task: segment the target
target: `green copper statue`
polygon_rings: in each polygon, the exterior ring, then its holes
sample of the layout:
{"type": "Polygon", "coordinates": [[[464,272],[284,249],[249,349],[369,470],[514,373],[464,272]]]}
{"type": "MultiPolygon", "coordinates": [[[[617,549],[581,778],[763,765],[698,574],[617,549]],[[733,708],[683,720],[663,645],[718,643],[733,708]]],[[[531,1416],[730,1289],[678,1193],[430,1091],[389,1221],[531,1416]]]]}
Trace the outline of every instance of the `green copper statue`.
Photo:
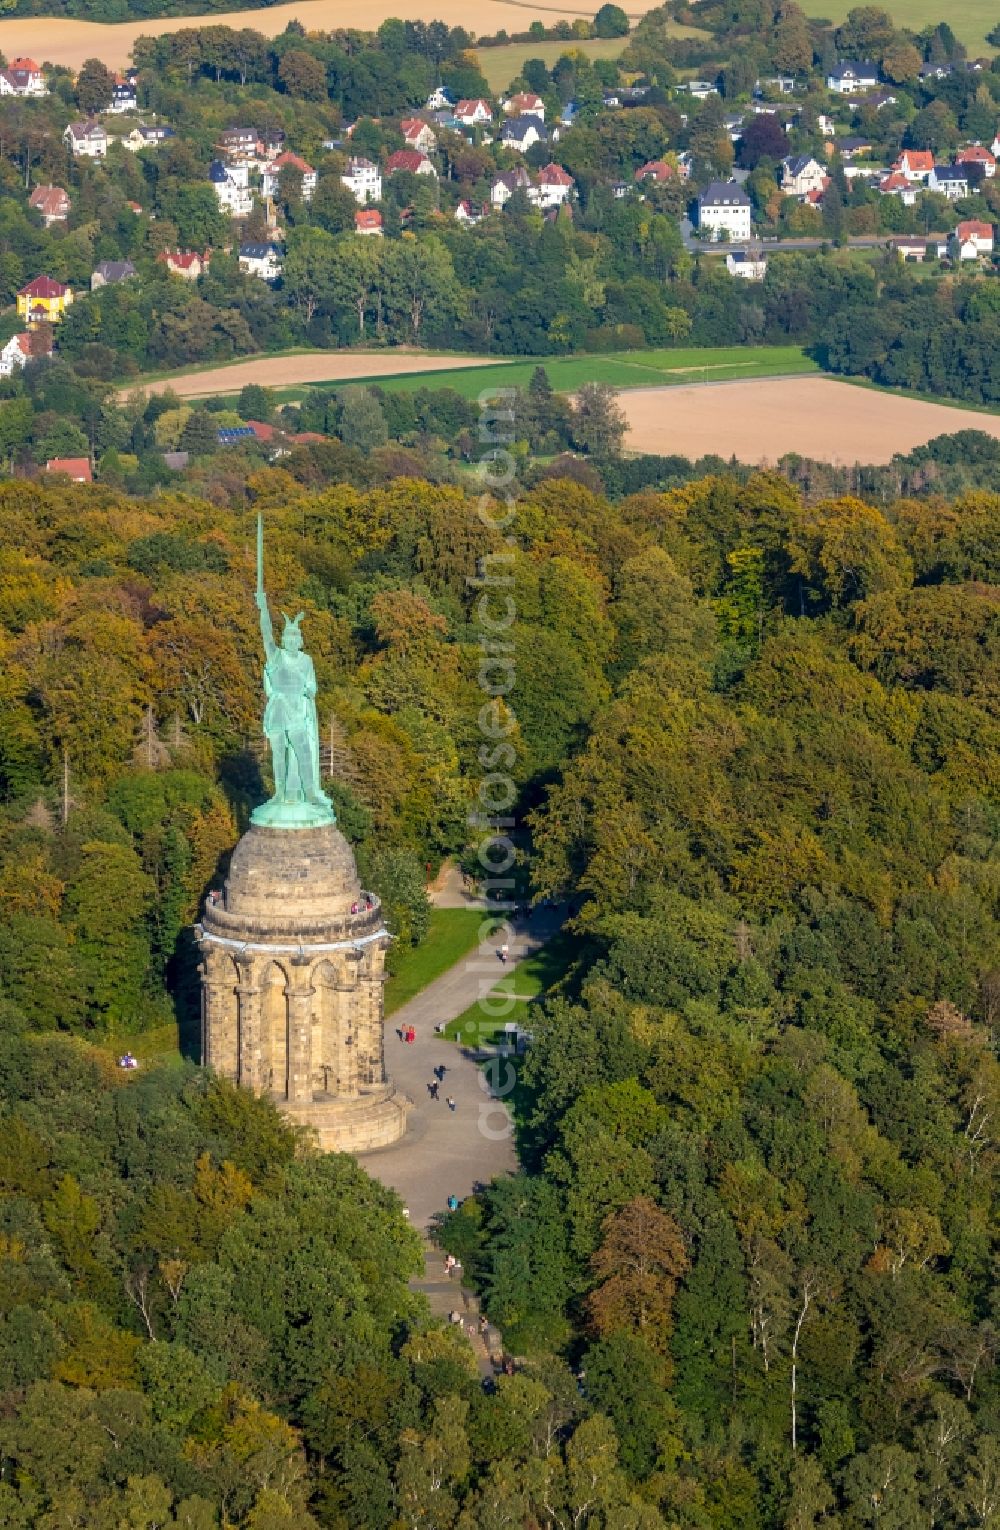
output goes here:
{"type": "Polygon", "coordinates": [[[272,798],[254,810],[251,821],[258,825],[285,828],[316,827],[336,822],[330,799],[321,791],[318,719],[315,701],[316,679],[312,659],[304,652],[300,624],[304,612],[290,619],[286,614],[280,645],[275,641],[263,583],[263,522],[259,514],[257,529],[257,604],[266,659],[263,676],[266,699],[263,727],[272,751],[275,790],[272,798]]]}

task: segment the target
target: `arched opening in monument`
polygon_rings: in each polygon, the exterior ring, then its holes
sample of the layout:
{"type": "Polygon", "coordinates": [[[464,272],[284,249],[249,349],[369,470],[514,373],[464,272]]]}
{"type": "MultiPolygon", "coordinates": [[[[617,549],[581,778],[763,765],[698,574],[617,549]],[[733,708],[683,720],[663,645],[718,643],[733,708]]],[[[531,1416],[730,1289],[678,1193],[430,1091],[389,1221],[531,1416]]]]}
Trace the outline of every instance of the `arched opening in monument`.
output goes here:
{"type": "Polygon", "coordinates": [[[211,1011],[208,1015],[210,1062],[216,1073],[236,1083],[240,1078],[238,993],[240,975],[235,962],[229,954],[220,952],[214,961],[209,986],[206,991],[206,1003],[211,1011]]]}
{"type": "Polygon", "coordinates": [[[289,1094],[289,1013],[286,972],[277,964],[272,962],[264,971],[261,981],[262,1068],[262,1085],[268,1092],[281,1099],[287,1099],[289,1094]]]}
{"type": "Polygon", "coordinates": [[[357,1068],[353,1013],[354,995],[345,988],[344,977],[330,961],[324,961],[313,973],[315,999],[313,1017],[313,1087],[325,1094],[347,1097],[357,1094],[357,1068]]]}

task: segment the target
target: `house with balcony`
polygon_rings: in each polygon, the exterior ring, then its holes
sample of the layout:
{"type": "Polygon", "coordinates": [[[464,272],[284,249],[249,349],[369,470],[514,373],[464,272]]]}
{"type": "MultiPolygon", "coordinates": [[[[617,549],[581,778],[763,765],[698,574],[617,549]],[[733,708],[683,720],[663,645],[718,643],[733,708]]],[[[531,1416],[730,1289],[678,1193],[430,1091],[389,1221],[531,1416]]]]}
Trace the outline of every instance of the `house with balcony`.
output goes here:
{"type": "Polygon", "coordinates": [[[17,57],[4,69],[0,71],[0,96],[15,96],[23,98],[39,98],[47,95],[47,88],[42,71],[33,59],[26,57],[17,57]]]}
{"type": "Polygon", "coordinates": [[[69,286],[43,275],[36,278],[17,292],[17,314],[31,324],[60,322],[73,300],[73,293],[69,286]]]}
{"type": "Polygon", "coordinates": [[[284,151],[266,165],[262,173],[262,191],[265,198],[275,196],[279,190],[281,173],[286,169],[294,170],[301,178],[301,195],[304,202],[310,201],[315,191],[317,183],[317,172],[303,157],[289,151],[284,151]]]}
{"type": "Polygon", "coordinates": [[[342,182],[352,193],[357,201],[362,204],[381,200],[382,192],[382,179],[379,167],[366,158],[359,156],[352,156],[347,161],[346,169],[340,178],[342,182]]]}
{"type": "Polygon", "coordinates": [[[249,188],[248,169],[246,164],[227,165],[217,159],[209,166],[209,178],[222,210],[235,218],[245,217],[251,212],[253,205],[253,195],[249,188]]]}

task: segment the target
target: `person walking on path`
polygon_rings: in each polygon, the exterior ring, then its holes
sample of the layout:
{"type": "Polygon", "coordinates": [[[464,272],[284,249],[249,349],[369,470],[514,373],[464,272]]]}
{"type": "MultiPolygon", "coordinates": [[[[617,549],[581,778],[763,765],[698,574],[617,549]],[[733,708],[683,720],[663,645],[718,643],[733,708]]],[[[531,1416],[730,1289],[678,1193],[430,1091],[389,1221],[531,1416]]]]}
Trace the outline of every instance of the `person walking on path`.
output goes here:
{"type": "Polygon", "coordinates": [[[436,1101],[439,1096],[439,1082],[435,1080],[428,1085],[428,1092],[432,1100],[436,1101]]]}
{"type": "Polygon", "coordinates": [[[449,1096],[447,1098],[447,1104],[449,1109],[453,1114],[456,1110],[456,1102],[453,1097],[449,1096]]]}

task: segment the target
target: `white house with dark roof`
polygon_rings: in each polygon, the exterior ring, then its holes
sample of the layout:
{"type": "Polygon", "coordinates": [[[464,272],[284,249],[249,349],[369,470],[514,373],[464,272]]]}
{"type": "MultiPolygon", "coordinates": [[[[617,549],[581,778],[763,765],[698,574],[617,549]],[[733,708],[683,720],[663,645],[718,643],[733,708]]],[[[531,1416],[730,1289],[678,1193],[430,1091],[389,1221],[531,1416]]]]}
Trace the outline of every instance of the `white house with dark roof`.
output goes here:
{"type": "Polygon", "coordinates": [[[531,180],[527,170],[524,166],[519,166],[515,169],[498,175],[491,186],[490,199],[493,208],[502,208],[518,189],[526,191],[531,187],[531,180]]]}
{"type": "Polygon", "coordinates": [[[240,244],[238,252],[238,262],[240,270],[267,282],[274,282],[282,274],[282,251],[276,244],[269,242],[251,242],[240,244]]]}
{"type": "Polygon", "coordinates": [[[103,126],[93,118],[88,121],[71,122],[64,131],[63,139],[69,146],[74,157],[101,159],[107,156],[108,138],[103,126]]]}
{"type": "Polygon", "coordinates": [[[533,145],[547,138],[543,120],[533,114],[507,118],[502,125],[501,134],[501,141],[503,145],[523,153],[533,145]]]}
{"type": "Polygon", "coordinates": [[[844,60],[834,65],[826,79],[827,89],[838,94],[849,95],[856,91],[865,91],[876,88],[879,83],[879,73],[877,65],[869,61],[844,60]]]}
{"type": "Polygon", "coordinates": [[[763,281],[767,272],[767,256],[760,252],[732,251],[726,254],[726,265],[730,275],[749,281],[763,281]]]}
{"type": "Polygon", "coordinates": [[[698,228],[709,232],[714,241],[726,236],[731,243],[749,240],[751,233],[751,198],[736,181],[724,182],[712,182],[703,191],[697,200],[698,228]]]}
{"type": "Polygon", "coordinates": [[[967,197],[970,191],[969,173],[966,167],[955,165],[934,166],[927,180],[928,189],[943,195],[950,200],[957,200],[967,197]]]}
{"type": "Polygon", "coordinates": [[[107,109],[111,113],[117,115],[131,113],[138,109],[137,93],[133,83],[127,81],[116,83],[113,88],[111,100],[107,109]]]}
{"type": "Polygon", "coordinates": [[[348,159],[345,171],[340,178],[343,184],[349,189],[360,204],[382,200],[382,177],[378,166],[363,156],[353,156],[348,159]]]}
{"type": "Polygon", "coordinates": [[[118,284],[123,281],[131,279],[137,275],[136,266],[129,260],[109,261],[101,261],[93,270],[91,276],[91,290],[95,291],[105,286],[118,284]]]}
{"type": "Polygon", "coordinates": [[[781,190],[787,195],[803,198],[815,191],[822,191],[827,178],[825,168],[813,157],[809,155],[787,156],[782,162],[781,190]]]}
{"type": "Polygon", "coordinates": [[[214,160],[209,169],[209,178],[218,199],[221,209],[229,213],[231,217],[239,218],[247,216],[253,208],[253,198],[248,181],[248,167],[244,164],[225,165],[221,160],[214,160]]]}

